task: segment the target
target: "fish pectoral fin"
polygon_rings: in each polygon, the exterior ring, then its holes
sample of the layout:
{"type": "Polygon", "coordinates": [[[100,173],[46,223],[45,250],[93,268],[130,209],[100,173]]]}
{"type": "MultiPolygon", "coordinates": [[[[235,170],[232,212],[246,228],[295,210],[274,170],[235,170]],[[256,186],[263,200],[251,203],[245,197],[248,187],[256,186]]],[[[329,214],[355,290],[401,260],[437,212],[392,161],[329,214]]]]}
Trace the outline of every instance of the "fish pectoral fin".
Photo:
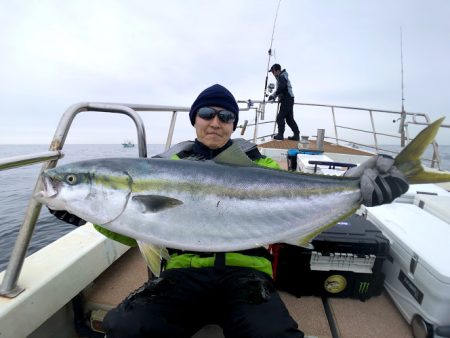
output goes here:
{"type": "Polygon", "coordinates": [[[169,260],[170,258],[168,251],[165,247],[161,247],[156,245],[150,244],[137,240],[138,246],[143,257],[154,276],[159,277],[161,270],[161,259],[169,260]]]}
{"type": "Polygon", "coordinates": [[[157,195],[137,195],[132,197],[132,200],[138,203],[141,207],[141,212],[144,213],[150,212],[155,213],[165,210],[173,208],[183,204],[180,200],[169,197],[157,195]]]}

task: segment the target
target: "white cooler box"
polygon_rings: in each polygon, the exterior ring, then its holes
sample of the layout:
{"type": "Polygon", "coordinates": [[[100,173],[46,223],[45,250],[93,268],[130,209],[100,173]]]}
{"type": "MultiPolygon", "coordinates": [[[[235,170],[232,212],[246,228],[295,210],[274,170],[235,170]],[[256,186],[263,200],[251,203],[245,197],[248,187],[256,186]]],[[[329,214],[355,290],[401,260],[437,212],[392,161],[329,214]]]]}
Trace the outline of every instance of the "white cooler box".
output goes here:
{"type": "Polygon", "coordinates": [[[443,196],[418,194],[414,200],[414,204],[444,221],[450,224],[450,195],[443,196]]]}
{"type": "Polygon", "coordinates": [[[450,224],[434,216],[413,204],[394,203],[367,209],[367,219],[374,223],[390,241],[390,253],[383,265],[383,271],[385,275],[385,287],[388,292],[407,321],[413,325],[413,329],[419,326],[434,330],[434,337],[450,337],[445,331],[450,332],[450,224]]]}
{"type": "Polygon", "coordinates": [[[413,184],[409,186],[408,191],[404,194],[396,199],[395,198],[395,202],[406,203],[413,203],[415,198],[418,196],[430,195],[431,196],[450,196],[450,192],[446,191],[445,189],[437,185],[433,184],[413,184]]]}

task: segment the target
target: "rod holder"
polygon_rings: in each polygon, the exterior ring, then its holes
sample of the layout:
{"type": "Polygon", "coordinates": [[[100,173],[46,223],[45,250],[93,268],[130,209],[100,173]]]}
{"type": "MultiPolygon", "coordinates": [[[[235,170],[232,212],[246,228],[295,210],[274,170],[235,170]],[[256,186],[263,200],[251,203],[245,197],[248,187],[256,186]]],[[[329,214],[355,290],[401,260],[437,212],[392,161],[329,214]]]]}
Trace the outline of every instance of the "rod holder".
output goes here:
{"type": "Polygon", "coordinates": [[[316,149],[320,151],[324,151],[323,150],[324,143],[325,129],[317,129],[317,134],[316,149]]]}

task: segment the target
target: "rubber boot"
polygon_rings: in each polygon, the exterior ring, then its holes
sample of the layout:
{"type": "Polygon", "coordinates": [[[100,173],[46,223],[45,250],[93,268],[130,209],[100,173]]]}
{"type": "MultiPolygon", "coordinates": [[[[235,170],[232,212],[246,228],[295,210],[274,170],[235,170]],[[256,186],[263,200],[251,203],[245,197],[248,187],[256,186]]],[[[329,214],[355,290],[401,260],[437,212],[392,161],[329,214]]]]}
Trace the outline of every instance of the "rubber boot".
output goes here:
{"type": "Polygon", "coordinates": [[[293,136],[289,136],[288,139],[288,140],[299,141],[300,139],[299,134],[295,134],[295,132],[293,136]]]}
{"type": "Polygon", "coordinates": [[[283,134],[278,133],[277,135],[273,136],[273,139],[276,140],[283,140],[284,138],[283,134]]]}

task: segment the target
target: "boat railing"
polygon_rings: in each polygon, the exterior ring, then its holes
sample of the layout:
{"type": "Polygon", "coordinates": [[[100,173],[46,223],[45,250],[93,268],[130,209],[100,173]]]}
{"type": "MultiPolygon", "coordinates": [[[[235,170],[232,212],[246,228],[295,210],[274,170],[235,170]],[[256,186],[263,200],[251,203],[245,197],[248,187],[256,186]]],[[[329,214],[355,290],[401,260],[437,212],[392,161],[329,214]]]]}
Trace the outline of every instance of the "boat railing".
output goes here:
{"type": "MultiPolygon", "coordinates": [[[[12,157],[0,160],[0,170],[6,170],[42,162],[43,164],[34,188],[33,195],[42,189],[42,183],[40,176],[44,170],[55,167],[58,161],[63,155],[63,147],[71,125],[76,115],[82,112],[100,112],[122,114],[129,116],[133,120],[137,131],[138,149],[139,157],[147,157],[147,148],[144,124],[138,112],[163,112],[172,114],[166,138],[165,150],[171,147],[178,112],[189,112],[189,107],[164,106],[121,103],[116,104],[108,103],[78,103],[68,108],[61,118],[49,148],[47,152],[12,157]]],[[[328,136],[337,144],[341,142],[348,142],[379,150],[377,136],[382,135],[408,140],[408,126],[412,124],[425,125],[429,124],[430,120],[427,114],[341,106],[303,103],[296,103],[296,106],[311,107],[320,107],[328,109],[332,116],[334,132],[334,137],[328,136]],[[336,124],[336,110],[349,109],[368,112],[371,120],[371,129],[367,130],[336,124]],[[381,133],[376,130],[373,115],[380,113],[394,114],[401,123],[400,136],[381,133]],[[338,130],[355,130],[371,134],[374,140],[374,145],[358,143],[353,140],[346,140],[338,135],[338,130]],[[424,122],[416,121],[419,117],[424,119],[424,122]],[[407,121],[408,117],[412,119],[407,121]]],[[[31,198],[29,203],[6,269],[0,288],[0,296],[12,298],[24,290],[17,283],[36,222],[40,214],[42,204],[31,198]]],[[[274,120],[265,122],[265,115],[266,105],[273,105],[264,101],[238,101],[241,105],[241,112],[253,113],[254,122],[250,123],[246,119],[239,127],[243,136],[248,128],[254,126],[253,137],[248,138],[256,143],[263,138],[274,135],[276,125],[274,120]],[[260,128],[267,124],[273,124],[273,131],[266,135],[260,135],[260,128]]],[[[437,144],[433,142],[434,152],[432,162],[432,167],[436,163],[440,170],[440,158],[437,144]]],[[[449,124],[441,127],[450,128],[449,124]]]]}
{"type": "MultiPolygon", "coordinates": [[[[166,148],[170,147],[178,111],[189,111],[184,107],[128,104],[92,103],[78,103],[68,108],[61,118],[51,143],[48,151],[44,152],[0,159],[0,170],[7,170],[38,163],[43,163],[32,195],[43,189],[40,177],[44,170],[55,167],[59,159],[64,156],[62,150],[71,125],[76,115],[82,112],[100,112],[124,114],[131,118],[136,126],[138,143],[138,149],[139,157],[147,157],[147,147],[145,130],[143,122],[137,111],[161,111],[172,112],[172,118],[167,137],[166,148]]],[[[6,269],[4,275],[0,289],[0,296],[12,298],[21,293],[24,289],[17,285],[17,283],[31,238],[33,232],[43,204],[31,198],[25,213],[24,219],[21,226],[6,269]]]]}
{"type": "MultiPolygon", "coordinates": [[[[305,120],[308,114],[302,114],[297,110],[307,111],[307,108],[318,108],[329,114],[332,122],[332,128],[334,136],[328,135],[324,137],[328,140],[338,145],[346,143],[356,147],[363,147],[372,150],[376,152],[395,153],[394,151],[382,148],[379,139],[380,135],[386,139],[393,139],[394,143],[403,147],[411,138],[409,136],[409,127],[414,125],[421,126],[426,126],[432,122],[426,113],[387,110],[349,106],[306,103],[295,102],[294,113],[295,119],[300,126],[304,125],[303,121],[305,120]],[[353,126],[349,125],[348,118],[345,124],[338,122],[338,117],[348,115],[349,111],[354,111],[361,115],[360,113],[366,113],[371,123],[363,125],[369,125],[369,128],[362,128],[358,125],[353,126]],[[376,119],[380,114],[388,114],[392,115],[392,122],[399,124],[398,129],[398,134],[386,133],[381,131],[377,128],[376,119]],[[354,131],[370,135],[371,142],[362,142],[356,139],[348,139],[341,135],[341,131],[347,131],[354,131]]],[[[237,101],[241,104],[246,104],[248,110],[252,110],[254,114],[252,122],[245,121],[240,127],[244,129],[254,127],[252,141],[258,143],[262,140],[273,135],[276,129],[276,116],[280,105],[276,102],[258,101],[247,100],[249,101],[237,101]],[[267,133],[261,134],[260,130],[264,124],[268,124],[274,128],[267,133]],[[266,115],[273,116],[272,120],[266,120],[266,115]],[[266,111],[272,108],[271,115],[266,111]]],[[[421,159],[430,163],[430,167],[442,170],[441,159],[437,142],[433,141],[432,146],[433,150],[432,154],[432,158],[421,159]]],[[[449,124],[442,124],[440,128],[450,128],[449,124]]],[[[385,121],[386,117],[381,120],[385,121]]]]}

